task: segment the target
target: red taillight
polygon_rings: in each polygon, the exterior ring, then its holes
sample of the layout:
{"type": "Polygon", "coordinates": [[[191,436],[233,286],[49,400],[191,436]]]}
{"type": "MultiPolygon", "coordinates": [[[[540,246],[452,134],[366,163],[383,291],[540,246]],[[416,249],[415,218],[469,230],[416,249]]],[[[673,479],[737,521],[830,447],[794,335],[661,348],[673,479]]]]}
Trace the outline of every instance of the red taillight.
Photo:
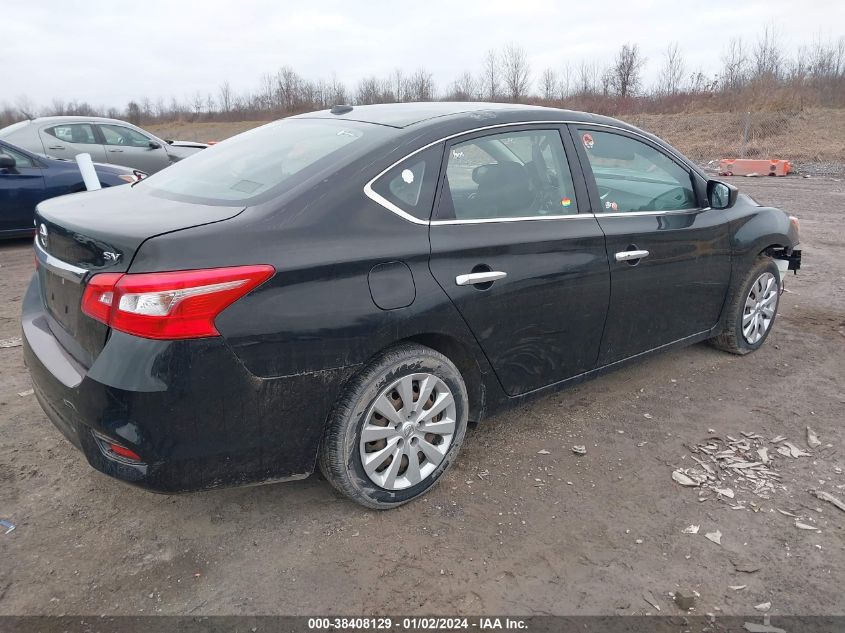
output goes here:
{"type": "Polygon", "coordinates": [[[270,265],[257,265],[225,268],[153,273],[129,274],[102,273],[94,276],[87,284],[82,301],[82,311],[89,316],[108,325],[114,329],[146,338],[161,339],[182,339],[215,336],[219,335],[213,321],[223,310],[272,276],[276,270],[270,265]]]}
{"type": "Polygon", "coordinates": [[[113,453],[124,458],[129,459],[135,461],[142,461],[139,455],[130,449],[118,444],[111,442],[110,441],[107,445],[108,450],[113,453]]]}
{"type": "Polygon", "coordinates": [[[120,273],[103,273],[94,276],[88,283],[84,291],[82,301],[82,309],[85,314],[99,321],[108,324],[114,297],[115,285],[124,275],[120,273]]]}

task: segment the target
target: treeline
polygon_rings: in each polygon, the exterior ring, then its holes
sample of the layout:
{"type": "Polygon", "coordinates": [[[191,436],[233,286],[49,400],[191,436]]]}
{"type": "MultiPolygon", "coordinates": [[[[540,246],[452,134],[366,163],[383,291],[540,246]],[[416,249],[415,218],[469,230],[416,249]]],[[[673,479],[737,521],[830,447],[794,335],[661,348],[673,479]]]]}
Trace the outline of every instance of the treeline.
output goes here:
{"type": "Polygon", "coordinates": [[[464,71],[446,86],[436,86],[431,73],[422,67],[410,73],[398,68],[388,76],[368,76],[351,87],[333,74],[329,80],[305,78],[288,65],[273,73],[265,73],[254,90],[237,94],[226,80],[213,91],[198,92],[186,99],[142,99],[130,101],[125,108],[94,106],[86,102],[55,99],[49,106],[39,107],[23,96],[13,103],[0,103],[0,126],[38,115],[78,115],[122,118],[138,124],[179,120],[263,120],[303,111],[327,108],[340,103],[365,104],[437,100],[472,101],[479,100],[536,103],[616,115],[639,113],[671,113],[692,110],[729,111],[740,109],[797,111],[809,106],[845,107],[845,37],[826,41],[819,38],[788,56],[776,28],[768,25],[751,44],[735,37],[722,51],[720,69],[715,75],[688,66],[679,43],[670,43],[658,60],[647,60],[636,43],[623,44],[608,65],[586,59],[574,64],[568,61],[557,68],[533,69],[524,48],[515,43],[487,53],[479,69],[464,71]],[[657,79],[648,86],[643,82],[643,71],[647,63],[658,63],[657,79]]]}

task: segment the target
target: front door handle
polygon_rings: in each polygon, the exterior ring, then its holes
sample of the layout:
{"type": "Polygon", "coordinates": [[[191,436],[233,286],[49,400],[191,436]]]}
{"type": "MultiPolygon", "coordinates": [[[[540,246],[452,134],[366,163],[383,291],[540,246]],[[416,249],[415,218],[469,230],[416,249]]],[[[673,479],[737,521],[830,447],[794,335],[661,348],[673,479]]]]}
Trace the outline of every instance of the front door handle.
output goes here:
{"type": "Polygon", "coordinates": [[[46,149],[61,150],[65,149],[65,147],[60,145],[54,145],[52,146],[48,146],[48,148],[46,149]]]}
{"type": "Polygon", "coordinates": [[[486,272],[481,272],[459,275],[455,279],[457,285],[462,286],[489,283],[506,277],[508,273],[500,271],[484,271],[486,272]]]}
{"type": "Polygon", "coordinates": [[[646,257],[650,254],[648,250],[630,250],[628,251],[623,251],[615,253],[615,258],[617,262],[638,260],[646,257]]]}
{"type": "Polygon", "coordinates": [[[124,151],[121,149],[109,149],[108,151],[111,153],[121,153],[124,151]]]}

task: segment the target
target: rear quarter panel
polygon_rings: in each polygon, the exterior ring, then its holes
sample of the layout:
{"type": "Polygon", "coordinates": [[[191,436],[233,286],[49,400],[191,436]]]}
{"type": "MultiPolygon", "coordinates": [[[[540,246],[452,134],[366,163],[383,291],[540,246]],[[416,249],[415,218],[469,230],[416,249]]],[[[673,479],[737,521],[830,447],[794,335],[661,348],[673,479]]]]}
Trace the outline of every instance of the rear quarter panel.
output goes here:
{"type": "Polygon", "coordinates": [[[217,319],[216,326],[239,358],[252,373],[266,379],[363,364],[392,343],[421,334],[444,334],[474,348],[474,338],[443,291],[431,275],[428,264],[430,250],[427,226],[410,223],[366,198],[357,178],[348,186],[325,182],[274,209],[271,204],[246,210],[241,216],[217,225],[202,226],[155,237],[143,244],[131,266],[131,272],[270,263],[276,270],[275,277],[225,310],[217,319]],[[414,302],[388,311],[377,306],[368,279],[373,268],[389,262],[403,262],[411,272],[414,302]]]}

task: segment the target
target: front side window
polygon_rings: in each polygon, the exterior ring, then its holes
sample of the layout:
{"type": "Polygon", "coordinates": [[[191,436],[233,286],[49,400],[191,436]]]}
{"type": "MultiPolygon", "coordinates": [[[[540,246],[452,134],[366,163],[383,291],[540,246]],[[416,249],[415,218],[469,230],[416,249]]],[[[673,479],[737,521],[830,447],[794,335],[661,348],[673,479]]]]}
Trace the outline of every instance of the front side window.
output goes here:
{"type": "Polygon", "coordinates": [[[126,127],[115,125],[109,125],[101,124],[100,126],[106,145],[126,146],[131,147],[148,148],[151,141],[148,137],[136,131],[126,127]]]}
{"type": "Polygon", "coordinates": [[[60,140],[68,143],[85,144],[97,144],[96,138],[94,133],[93,126],[89,124],[64,124],[56,126],[47,129],[46,132],[60,140]]]}
{"type": "Polygon", "coordinates": [[[556,130],[532,130],[494,134],[452,145],[448,151],[446,175],[438,209],[438,219],[474,220],[567,215],[577,213],[573,182],[560,136],[556,130]]]}
{"type": "Polygon", "coordinates": [[[30,158],[25,155],[4,146],[0,145],[0,154],[4,154],[10,156],[15,159],[16,163],[15,168],[27,168],[35,166],[30,158]]]}
{"type": "Polygon", "coordinates": [[[660,211],[694,209],[699,207],[689,171],[650,145],[623,135],[582,129],[578,132],[591,166],[598,190],[601,202],[599,211],[608,213],[660,211]]]}
{"type": "Polygon", "coordinates": [[[441,143],[413,155],[389,170],[372,184],[373,191],[380,196],[403,211],[421,220],[429,220],[443,151],[443,144],[441,143]]]}

